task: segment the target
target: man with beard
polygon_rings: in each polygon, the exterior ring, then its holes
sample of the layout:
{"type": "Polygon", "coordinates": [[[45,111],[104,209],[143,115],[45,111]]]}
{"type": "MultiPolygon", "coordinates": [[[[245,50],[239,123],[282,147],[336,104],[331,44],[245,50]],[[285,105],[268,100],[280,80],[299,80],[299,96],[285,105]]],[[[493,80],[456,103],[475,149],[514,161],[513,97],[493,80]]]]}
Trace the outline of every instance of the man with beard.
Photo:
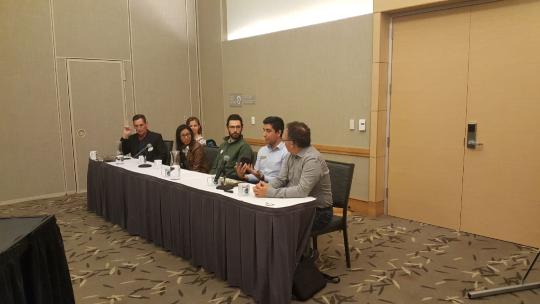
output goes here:
{"type": "Polygon", "coordinates": [[[243,122],[241,117],[237,114],[231,114],[227,119],[226,126],[229,136],[225,137],[223,142],[220,146],[218,155],[213,162],[210,174],[216,174],[219,169],[223,166],[225,156],[227,155],[229,159],[226,163],[223,170],[223,176],[228,177],[226,178],[240,179],[237,174],[235,168],[237,163],[252,163],[252,151],[250,146],[244,141],[242,136],[243,122]]]}

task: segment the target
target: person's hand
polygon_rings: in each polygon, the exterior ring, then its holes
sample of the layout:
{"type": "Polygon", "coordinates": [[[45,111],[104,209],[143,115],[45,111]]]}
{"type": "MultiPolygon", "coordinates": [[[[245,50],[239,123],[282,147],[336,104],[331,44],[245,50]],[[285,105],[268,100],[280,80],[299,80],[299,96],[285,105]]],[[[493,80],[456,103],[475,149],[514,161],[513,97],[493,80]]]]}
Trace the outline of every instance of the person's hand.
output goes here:
{"type": "Polygon", "coordinates": [[[252,168],[251,172],[250,173],[254,175],[258,180],[263,181],[264,181],[264,176],[262,172],[263,171],[257,170],[256,170],[252,168]]]}
{"type": "Polygon", "coordinates": [[[244,163],[237,163],[235,167],[235,170],[238,177],[243,180],[245,179],[245,175],[249,167],[249,165],[244,163]]]}
{"type": "Polygon", "coordinates": [[[122,138],[127,139],[130,135],[132,131],[131,127],[127,126],[124,126],[123,129],[122,138]]]}
{"type": "Polygon", "coordinates": [[[263,182],[259,182],[258,185],[257,183],[253,189],[253,190],[256,197],[267,197],[268,185],[267,183],[263,182]]]}
{"type": "Polygon", "coordinates": [[[247,168],[246,172],[249,174],[253,174],[257,171],[255,170],[254,169],[253,164],[246,164],[248,165],[247,168]]]}

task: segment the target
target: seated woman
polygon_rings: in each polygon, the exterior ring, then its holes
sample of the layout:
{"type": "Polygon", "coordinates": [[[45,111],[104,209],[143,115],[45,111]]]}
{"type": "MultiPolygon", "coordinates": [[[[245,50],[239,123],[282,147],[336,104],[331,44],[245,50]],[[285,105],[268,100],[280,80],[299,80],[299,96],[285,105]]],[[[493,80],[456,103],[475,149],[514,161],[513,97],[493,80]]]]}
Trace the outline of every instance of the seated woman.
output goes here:
{"type": "Polygon", "coordinates": [[[194,140],[193,132],[187,125],[183,124],[177,128],[176,133],[176,146],[178,151],[180,151],[181,167],[185,169],[206,173],[208,172],[208,165],[206,162],[205,151],[203,146],[198,142],[194,140]]]}
{"type": "Polygon", "coordinates": [[[190,127],[190,128],[193,132],[194,136],[194,140],[198,142],[202,145],[206,145],[206,141],[202,135],[202,126],[198,118],[193,116],[189,117],[186,121],[186,125],[190,127]]]}

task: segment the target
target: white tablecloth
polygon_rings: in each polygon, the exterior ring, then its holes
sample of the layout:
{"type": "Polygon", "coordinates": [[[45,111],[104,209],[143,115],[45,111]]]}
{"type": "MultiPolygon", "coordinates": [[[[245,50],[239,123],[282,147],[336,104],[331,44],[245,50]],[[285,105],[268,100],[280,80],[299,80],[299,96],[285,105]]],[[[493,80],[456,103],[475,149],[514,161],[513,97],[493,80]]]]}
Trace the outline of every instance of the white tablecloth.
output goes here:
{"type": "Polygon", "coordinates": [[[161,175],[161,167],[149,162],[147,163],[152,165],[152,167],[145,168],[138,168],[139,161],[134,159],[127,159],[121,164],[117,164],[113,162],[107,164],[122,168],[130,171],[155,177],[175,183],[179,183],[184,185],[202,190],[215,193],[254,205],[272,208],[282,208],[310,202],[316,199],[312,197],[298,198],[259,198],[254,196],[253,189],[253,185],[251,185],[249,196],[238,196],[238,187],[233,188],[233,193],[228,193],[218,189],[214,186],[209,186],[207,180],[211,175],[193,171],[181,169],[181,176],[179,180],[172,180],[161,175]]]}

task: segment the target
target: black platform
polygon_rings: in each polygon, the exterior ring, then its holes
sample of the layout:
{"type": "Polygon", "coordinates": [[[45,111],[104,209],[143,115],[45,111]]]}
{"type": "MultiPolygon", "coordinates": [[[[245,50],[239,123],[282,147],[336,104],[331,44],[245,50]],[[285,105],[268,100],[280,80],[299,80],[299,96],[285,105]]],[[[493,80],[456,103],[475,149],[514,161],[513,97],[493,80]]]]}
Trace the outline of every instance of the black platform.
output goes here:
{"type": "Polygon", "coordinates": [[[75,303],[72,286],[61,234],[54,216],[39,216],[35,217],[9,218],[0,218],[0,303],[7,304],[25,304],[29,303],[54,304],[75,303]]]}

